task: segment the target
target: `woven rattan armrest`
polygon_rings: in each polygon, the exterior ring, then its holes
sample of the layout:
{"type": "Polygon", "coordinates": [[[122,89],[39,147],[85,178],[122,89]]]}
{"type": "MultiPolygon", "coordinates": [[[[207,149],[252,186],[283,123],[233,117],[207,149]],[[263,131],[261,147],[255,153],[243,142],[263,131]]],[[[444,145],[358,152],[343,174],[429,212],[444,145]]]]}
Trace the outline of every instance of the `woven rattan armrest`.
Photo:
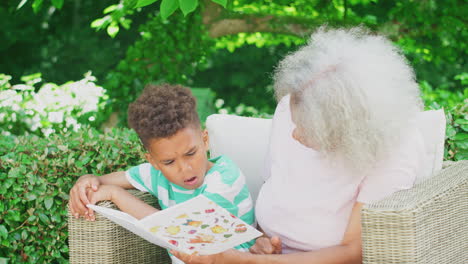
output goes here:
{"type": "MultiPolygon", "coordinates": [[[[171,263],[166,250],[151,243],[130,232],[100,215],[96,213],[96,221],[91,222],[87,221],[82,218],[77,219],[71,216],[69,210],[68,220],[70,264],[86,264],[107,263],[118,264],[122,263],[129,264],[133,263],[138,264],[167,264],[171,263]]],[[[158,207],[156,198],[150,194],[134,190],[128,190],[133,194],[149,204],[158,207]]],[[[99,205],[112,208],[117,209],[115,205],[108,201],[99,203],[99,205]]]]}
{"type": "Polygon", "coordinates": [[[420,181],[412,189],[400,191],[376,203],[364,206],[362,215],[363,263],[380,263],[384,264],[401,263],[447,264],[468,263],[468,161],[457,161],[430,178],[420,181]]]}

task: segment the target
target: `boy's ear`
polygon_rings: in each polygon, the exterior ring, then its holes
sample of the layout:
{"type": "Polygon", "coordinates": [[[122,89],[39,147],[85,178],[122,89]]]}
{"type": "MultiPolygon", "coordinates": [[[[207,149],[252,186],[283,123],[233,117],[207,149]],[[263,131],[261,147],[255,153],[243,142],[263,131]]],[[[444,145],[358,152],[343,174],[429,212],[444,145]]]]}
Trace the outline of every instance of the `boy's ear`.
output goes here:
{"type": "Polygon", "coordinates": [[[145,153],[145,157],[146,159],[155,169],[160,170],[158,167],[156,161],[155,163],[150,153],[145,153]]]}
{"type": "Polygon", "coordinates": [[[202,133],[203,140],[205,148],[208,150],[209,148],[209,135],[207,129],[204,129],[202,133]]]}

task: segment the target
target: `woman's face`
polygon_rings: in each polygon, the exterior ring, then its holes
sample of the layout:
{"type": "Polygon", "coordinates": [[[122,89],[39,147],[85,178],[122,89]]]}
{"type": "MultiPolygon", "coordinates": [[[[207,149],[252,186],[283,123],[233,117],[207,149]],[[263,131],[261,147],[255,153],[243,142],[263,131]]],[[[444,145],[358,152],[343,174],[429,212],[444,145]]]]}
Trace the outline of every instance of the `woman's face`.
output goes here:
{"type": "Polygon", "coordinates": [[[318,145],[310,141],[312,141],[313,140],[308,140],[305,133],[304,129],[298,121],[297,114],[297,110],[293,101],[292,96],[290,100],[290,105],[291,117],[295,127],[292,133],[292,137],[301,144],[307,147],[318,151],[319,149],[318,145]]]}

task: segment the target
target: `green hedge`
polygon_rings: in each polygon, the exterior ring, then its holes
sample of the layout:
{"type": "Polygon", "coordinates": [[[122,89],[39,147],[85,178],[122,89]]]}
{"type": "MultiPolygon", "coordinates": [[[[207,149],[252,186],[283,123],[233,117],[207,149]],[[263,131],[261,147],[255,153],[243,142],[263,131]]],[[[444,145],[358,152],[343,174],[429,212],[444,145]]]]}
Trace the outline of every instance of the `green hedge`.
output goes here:
{"type": "Polygon", "coordinates": [[[446,114],[447,123],[446,130],[446,136],[444,152],[444,159],[457,161],[458,160],[468,160],[468,99],[466,99],[461,103],[457,104],[453,107],[444,109],[446,114]]]}
{"type": "Polygon", "coordinates": [[[52,136],[48,139],[33,137],[22,137],[15,139],[11,137],[2,137],[0,143],[0,263],[4,257],[8,259],[8,263],[68,263],[67,226],[67,203],[70,189],[78,177],[86,173],[102,174],[125,169],[143,161],[142,148],[135,133],[127,129],[115,130],[103,135],[92,129],[85,129],[81,132],[56,136],[52,136]]]}

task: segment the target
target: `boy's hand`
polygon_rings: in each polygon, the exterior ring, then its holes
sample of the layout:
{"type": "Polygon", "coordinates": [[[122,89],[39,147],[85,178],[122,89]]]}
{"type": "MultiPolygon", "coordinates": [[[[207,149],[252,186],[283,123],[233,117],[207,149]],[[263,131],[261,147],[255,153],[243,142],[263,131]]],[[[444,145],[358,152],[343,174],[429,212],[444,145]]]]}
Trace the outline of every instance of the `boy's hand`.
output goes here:
{"type": "Polygon", "coordinates": [[[100,185],[100,182],[97,176],[88,174],[80,177],[70,191],[70,200],[69,205],[72,215],[76,217],[83,216],[90,220],[89,216],[93,216],[93,210],[88,208],[85,205],[90,203],[90,202],[87,196],[87,191],[90,190],[97,191],[100,185]]]}
{"type": "Polygon", "coordinates": [[[249,250],[251,253],[256,254],[281,254],[282,252],[282,245],[281,241],[279,237],[275,237],[270,238],[266,236],[262,236],[256,240],[256,242],[249,250]]]}
{"type": "MultiPolygon", "coordinates": [[[[113,201],[113,197],[116,195],[114,193],[125,189],[118,186],[112,185],[100,185],[99,189],[96,191],[89,189],[87,191],[87,196],[89,200],[89,203],[95,205],[97,202],[109,200],[107,201],[113,201]]],[[[89,216],[88,214],[87,220],[95,221],[95,217],[94,214],[90,214],[89,216]]]]}

